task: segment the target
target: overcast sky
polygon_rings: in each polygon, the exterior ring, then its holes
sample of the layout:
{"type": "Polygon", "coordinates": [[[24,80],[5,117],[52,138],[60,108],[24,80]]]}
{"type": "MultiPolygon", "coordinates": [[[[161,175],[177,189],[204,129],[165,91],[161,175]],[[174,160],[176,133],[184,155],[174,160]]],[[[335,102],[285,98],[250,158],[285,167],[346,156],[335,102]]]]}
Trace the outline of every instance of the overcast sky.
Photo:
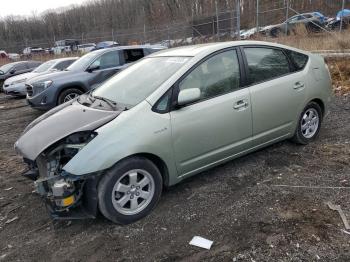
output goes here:
{"type": "Polygon", "coordinates": [[[2,0],[0,10],[0,17],[4,17],[10,15],[19,15],[30,16],[35,11],[38,15],[44,11],[49,9],[53,9],[63,7],[67,7],[73,4],[80,4],[86,0],[2,0]]]}

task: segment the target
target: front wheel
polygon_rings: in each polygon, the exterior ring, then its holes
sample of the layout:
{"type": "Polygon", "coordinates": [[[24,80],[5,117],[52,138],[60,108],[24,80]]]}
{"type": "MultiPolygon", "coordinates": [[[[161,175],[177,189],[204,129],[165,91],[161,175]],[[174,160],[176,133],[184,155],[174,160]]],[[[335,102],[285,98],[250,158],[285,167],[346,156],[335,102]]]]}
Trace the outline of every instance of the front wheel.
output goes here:
{"type": "Polygon", "coordinates": [[[58,98],[58,102],[57,104],[59,105],[74,99],[84,93],[80,90],[76,88],[70,88],[68,89],[67,89],[62,92],[61,93],[58,98]]]}
{"type": "Polygon", "coordinates": [[[305,108],[300,116],[297,128],[294,135],[293,140],[295,142],[301,144],[307,144],[312,141],[316,138],[319,132],[321,126],[322,116],[322,111],[319,105],[315,102],[310,102],[305,108]]]}
{"type": "Polygon", "coordinates": [[[98,188],[98,194],[99,208],[102,214],[108,219],[115,223],[122,224],[128,224],[136,221],[148,215],[156,205],[160,198],[162,190],[162,177],[156,165],[148,159],[141,157],[133,157],[122,161],[106,172],[99,183],[98,188]]]}

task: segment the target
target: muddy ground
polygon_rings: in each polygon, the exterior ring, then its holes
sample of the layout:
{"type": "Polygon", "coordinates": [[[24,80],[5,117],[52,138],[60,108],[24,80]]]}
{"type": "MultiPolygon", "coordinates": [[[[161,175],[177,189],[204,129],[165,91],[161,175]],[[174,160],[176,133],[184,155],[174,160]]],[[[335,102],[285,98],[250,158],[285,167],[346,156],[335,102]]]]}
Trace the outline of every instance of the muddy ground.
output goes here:
{"type": "Polygon", "coordinates": [[[49,217],[39,197],[34,193],[32,183],[19,175],[25,168],[20,158],[14,154],[13,144],[27,124],[41,114],[25,105],[24,99],[9,99],[0,94],[0,261],[350,261],[350,235],[341,231],[344,227],[338,213],[329,209],[324,203],[328,201],[341,206],[350,221],[350,97],[336,97],[331,108],[332,112],[325,121],[317,141],[307,146],[298,146],[286,141],[220,166],[189,179],[180,184],[165,191],[159,204],[152,214],[139,222],[126,226],[114,225],[102,217],[92,220],[53,222],[49,217]],[[215,241],[210,251],[188,245],[195,234],[215,241]]]}

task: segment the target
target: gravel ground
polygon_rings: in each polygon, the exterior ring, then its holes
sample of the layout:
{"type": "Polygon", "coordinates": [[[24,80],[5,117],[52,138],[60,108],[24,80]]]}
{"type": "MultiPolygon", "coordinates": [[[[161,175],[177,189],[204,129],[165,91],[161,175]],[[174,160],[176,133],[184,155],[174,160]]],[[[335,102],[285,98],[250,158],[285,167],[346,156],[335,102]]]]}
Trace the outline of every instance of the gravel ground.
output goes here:
{"type": "Polygon", "coordinates": [[[0,261],[350,261],[350,235],[341,231],[344,227],[338,213],[329,209],[324,202],[330,201],[335,204],[340,204],[350,221],[350,133],[350,98],[345,96],[335,98],[330,116],[324,121],[318,140],[307,146],[298,146],[286,141],[280,143],[233,161],[191,178],[165,191],[159,204],[152,214],[135,224],[124,226],[115,225],[100,216],[94,220],[54,221],[50,219],[40,198],[34,193],[32,182],[19,175],[25,168],[20,157],[16,156],[13,149],[13,144],[27,124],[41,113],[26,106],[24,100],[4,97],[1,93],[0,101],[0,261]],[[210,251],[188,245],[189,241],[196,235],[215,241],[210,251]]]}

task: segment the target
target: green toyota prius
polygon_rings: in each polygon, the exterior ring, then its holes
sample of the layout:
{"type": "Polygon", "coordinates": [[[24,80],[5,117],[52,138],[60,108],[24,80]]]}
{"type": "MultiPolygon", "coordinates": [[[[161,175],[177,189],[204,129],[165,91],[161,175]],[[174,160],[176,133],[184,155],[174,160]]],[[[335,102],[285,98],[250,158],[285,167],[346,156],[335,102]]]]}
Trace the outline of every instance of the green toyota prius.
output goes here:
{"type": "Polygon", "coordinates": [[[149,55],[113,77],[94,90],[51,110],[28,125],[14,147],[30,168],[23,175],[34,180],[36,191],[43,197],[52,216],[57,219],[68,218],[95,217],[99,211],[111,221],[122,224],[131,223],[148,215],[160,199],[163,187],[173,185],[186,178],[215,166],[285,139],[291,139],[297,143],[306,144],[313,141],[318,136],[323,118],[328,114],[328,107],[332,97],[330,73],[322,57],[287,46],[256,41],[239,41],[189,46],[165,50],[149,55]]]}

